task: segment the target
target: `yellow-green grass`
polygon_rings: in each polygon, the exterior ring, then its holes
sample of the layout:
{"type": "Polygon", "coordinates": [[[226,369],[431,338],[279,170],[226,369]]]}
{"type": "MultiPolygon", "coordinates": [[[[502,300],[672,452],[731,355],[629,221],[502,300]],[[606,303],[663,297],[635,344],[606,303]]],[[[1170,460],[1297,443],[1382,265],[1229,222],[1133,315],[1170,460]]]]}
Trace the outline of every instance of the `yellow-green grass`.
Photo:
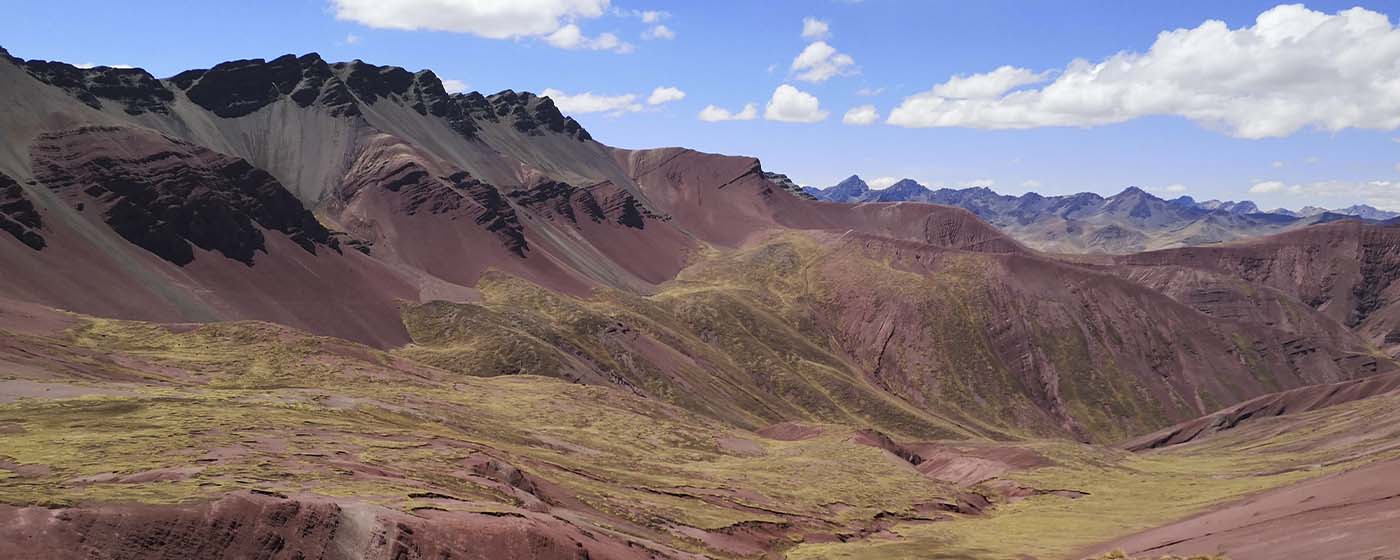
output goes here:
{"type": "MultiPolygon", "coordinates": [[[[831,526],[862,525],[884,512],[913,514],[915,503],[944,499],[956,490],[926,478],[882,450],[850,442],[855,429],[829,424],[820,436],[800,441],[773,441],[705,416],[613,388],[581,385],[529,375],[483,378],[451,374],[334,340],[335,352],[323,351],[331,342],[259,322],[176,329],[123,321],[91,321],[74,330],[68,343],[103,351],[131,367],[163,371],[161,385],[124,385],[130,395],[55,399],[24,399],[0,406],[0,503],[55,506],[100,502],[174,503],[209,498],[237,489],[352,497],[409,511],[425,508],[495,511],[523,505],[513,493],[466,473],[465,460],[481,453],[556,485],[612,519],[664,534],[676,525],[717,531],[746,521],[785,524],[816,517],[831,526]],[[113,480],[158,469],[203,467],[180,481],[122,482],[113,480]],[[298,376],[302,363],[311,374],[298,376]]],[[[700,551],[698,543],[681,540],[678,545],[700,551]]]]}
{"type": "Polygon", "coordinates": [[[1089,493],[1076,499],[1048,494],[997,507],[989,516],[960,518],[951,522],[895,527],[892,538],[874,538],[858,542],[800,545],[787,556],[792,559],[1013,558],[1025,553],[1041,558],[1072,558],[1075,551],[1152,527],[1162,525],[1254,493],[1400,455],[1400,448],[1393,443],[1400,437],[1400,396],[1374,398],[1287,418],[1257,422],[1201,442],[1148,453],[1134,454],[1066,443],[1041,443],[1035,447],[1060,465],[1009,475],[1019,484],[1045,490],[1073,490],[1089,493]]]}

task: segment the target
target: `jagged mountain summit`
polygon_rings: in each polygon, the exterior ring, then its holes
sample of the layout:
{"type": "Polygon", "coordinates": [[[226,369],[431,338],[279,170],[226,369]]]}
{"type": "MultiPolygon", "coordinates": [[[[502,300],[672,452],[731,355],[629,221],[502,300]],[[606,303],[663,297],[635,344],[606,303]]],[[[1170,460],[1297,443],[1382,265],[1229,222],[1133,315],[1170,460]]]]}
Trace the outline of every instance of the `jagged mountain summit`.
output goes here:
{"type": "Polygon", "coordinates": [[[901,180],[884,189],[871,189],[858,175],[824,189],[806,187],[803,191],[820,200],[848,203],[913,201],[964,207],[1032,248],[1053,252],[1078,253],[1125,253],[1174,247],[1204,245],[1235,241],[1353,217],[1377,223],[1400,215],[1362,205],[1331,211],[1320,209],[1306,213],[1277,210],[1263,213],[1252,201],[1198,201],[1188,196],[1165,200],[1134,186],[1106,198],[1090,192],[1046,197],[1033,192],[1018,196],[1002,195],[986,187],[930,189],[910,179],[901,180]]]}
{"type": "MultiPolygon", "coordinates": [[[[859,203],[821,201],[755,159],[674,148],[627,150],[605,146],[546,98],[523,92],[448,94],[434,73],[305,55],[227,62],[161,79],[142,71],[0,57],[0,463],[0,548],[24,558],[146,557],[624,559],[912,557],[936,550],[957,557],[1071,556],[1126,538],[1133,551],[1249,537],[1174,526],[1200,511],[1161,502],[1161,496],[1188,496],[1197,507],[1233,505],[1280,531],[1372,501],[1364,492],[1327,499],[1325,512],[1236,503],[1254,490],[1298,491],[1305,478],[1390,459],[1400,340],[1400,227],[1337,219],[1241,243],[1096,257],[1052,255],[1015,239],[1041,228],[1096,247],[1121,247],[1194,216],[1199,229],[1264,218],[1166,201],[1134,188],[1114,196],[1002,197],[989,189],[929,190],[909,180],[880,192],[854,177],[838,187],[859,203]]],[[[1364,512],[1349,516],[1363,537],[1388,534],[1364,512]]],[[[1306,540],[1325,553],[1348,544],[1322,535],[1306,540]]]]}

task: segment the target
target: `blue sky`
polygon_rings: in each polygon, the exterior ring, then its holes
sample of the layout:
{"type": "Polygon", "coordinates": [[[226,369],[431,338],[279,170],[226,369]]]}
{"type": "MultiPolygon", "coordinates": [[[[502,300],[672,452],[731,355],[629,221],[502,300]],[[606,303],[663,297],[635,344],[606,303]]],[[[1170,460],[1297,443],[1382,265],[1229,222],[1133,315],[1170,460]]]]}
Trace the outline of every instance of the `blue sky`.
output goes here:
{"type": "Polygon", "coordinates": [[[759,156],[769,170],[786,173],[802,184],[827,186],[854,172],[868,179],[911,177],[932,187],[987,184],[1002,192],[1115,192],[1134,184],[1167,196],[1258,200],[1261,206],[1345,206],[1359,201],[1400,210],[1400,32],[1393,28],[1400,2],[1343,3],[1314,1],[1299,9],[1277,9],[1275,2],[1228,1],[1061,2],[844,0],[699,2],[572,0],[286,0],[241,2],[8,2],[0,29],[0,44],[17,56],[96,64],[140,66],[161,77],[225,60],[317,51],[327,58],[434,69],[441,77],[487,93],[505,89],[560,92],[561,103],[601,141],[619,147],[685,146],[707,151],[759,156]],[[754,119],[708,123],[698,117],[709,104],[736,113],[754,103],[754,119]],[[842,122],[848,109],[873,105],[875,122],[862,126],[842,122]],[[660,87],[679,89],[685,98],[652,105],[647,100],[660,87]],[[1321,30],[1259,46],[1266,29],[1300,33],[1321,30]],[[819,41],[828,46],[812,49],[814,64],[793,68],[796,58],[819,41]],[[1180,44],[1158,45],[1160,32],[1183,29],[1180,44]],[[1096,73],[1071,65],[1076,59],[1107,66],[1096,73]],[[828,26],[805,27],[806,17],[828,26]]]}

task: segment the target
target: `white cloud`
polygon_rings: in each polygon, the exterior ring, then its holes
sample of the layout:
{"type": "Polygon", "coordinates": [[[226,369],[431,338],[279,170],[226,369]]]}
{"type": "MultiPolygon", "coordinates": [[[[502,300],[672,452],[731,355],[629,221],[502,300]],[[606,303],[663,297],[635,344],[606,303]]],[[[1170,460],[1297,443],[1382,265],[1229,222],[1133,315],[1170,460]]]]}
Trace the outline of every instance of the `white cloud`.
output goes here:
{"type": "Polygon", "coordinates": [[[1025,189],[1035,189],[1040,187],[1043,185],[1040,181],[1032,179],[1024,181],[1019,185],[1025,189]]]}
{"type": "Polygon", "coordinates": [[[1153,192],[1169,194],[1179,194],[1187,192],[1189,190],[1187,186],[1182,184],[1172,184],[1161,187],[1151,188],[1146,189],[1153,192]]]}
{"type": "Polygon", "coordinates": [[[776,88],[765,109],[764,118],[768,120],[799,123],[812,123],[822,121],[828,116],[828,112],[820,109],[818,98],[787,84],[783,84],[776,88]]]}
{"type": "Polygon", "coordinates": [[[681,100],[686,97],[686,93],[675,87],[656,87],[647,99],[647,104],[652,105],[658,105],[681,100]]]}
{"type": "MultiPolygon", "coordinates": [[[[961,127],[1008,129],[1047,126],[1099,126],[1151,115],[1177,115],[1241,138],[1282,137],[1307,127],[1331,131],[1353,128],[1392,130],[1400,126],[1400,48],[1400,33],[1383,14],[1355,7],[1331,15],[1306,9],[1301,5],[1279,5],[1259,15],[1253,26],[1233,30],[1221,21],[1209,20],[1194,28],[1161,32],[1147,53],[1121,52],[1096,63],[1077,59],[1061,70],[1051,83],[1037,89],[1005,90],[997,96],[953,98],[936,89],[910,96],[888,116],[888,123],[909,127],[961,127]]],[[[1004,85],[993,77],[993,73],[955,78],[1004,85]]]]}
{"type": "Polygon", "coordinates": [[[1002,66],[989,73],[966,76],[956,75],[942,84],[936,85],[932,90],[933,94],[944,98],[963,99],[979,99],[999,97],[1015,87],[1042,82],[1048,78],[1049,72],[1036,73],[1027,69],[1008,66],[1002,66]]]}
{"type": "Polygon", "coordinates": [[[1284,162],[1280,160],[1276,160],[1271,163],[1271,167],[1276,168],[1281,168],[1285,166],[1285,162],[1284,162]]]}
{"type": "Polygon", "coordinates": [[[557,89],[547,88],[541,94],[552,99],[559,110],[565,113],[581,114],[586,113],[608,113],[614,115],[619,115],[623,113],[641,111],[643,106],[636,101],[637,95],[629,94],[612,96],[600,95],[588,92],[571,95],[557,89]]]}
{"type": "Polygon", "coordinates": [[[645,11],[642,11],[639,17],[645,23],[655,23],[669,16],[668,12],[652,10],[645,11]]]}
{"type": "MultiPolygon", "coordinates": [[[[618,39],[614,34],[604,33],[592,38],[585,36],[576,21],[597,18],[606,14],[611,0],[330,0],[336,19],[355,22],[374,28],[457,32],[495,39],[539,38],[556,47],[570,49],[606,50],[621,53],[632,52],[633,46],[618,39]]],[[[664,17],[662,12],[638,12],[645,19],[645,13],[655,13],[657,19],[664,17]]],[[[347,43],[354,44],[347,36],[347,43]]]]}
{"type": "Polygon", "coordinates": [[[976,179],[968,181],[964,181],[956,184],[960,188],[983,187],[987,187],[989,188],[995,185],[995,181],[992,179],[976,179]]]}
{"type": "Polygon", "coordinates": [[[874,190],[881,190],[889,187],[899,181],[898,178],[885,176],[886,177],[880,177],[867,181],[867,185],[874,190]]]}
{"type": "Polygon", "coordinates": [[[757,118],[757,106],[753,103],[749,103],[744,106],[742,110],[736,113],[732,113],[728,110],[714,105],[708,105],[699,113],[698,117],[701,121],[710,122],[733,121],[740,121],[753,120],[757,118]]]}
{"type": "Polygon", "coordinates": [[[670,40],[675,38],[675,34],[670,28],[665,25],[656,25],[643,32],[642,38],[647,40],[660,39],[670,40]]]}
{"type": "Polygon", "coordinates": [[[563,49],[574,50],[607,50],[622,53],[632,52],[633,48],[631,44],[622,41],[615,35],[611,33],[603,33],[594,38],[586,37],[578,26],[574,24],[567,24],[545,37],[545,41],[553,46],[563,49]]]}
{"type": "Polygon", "coordinates": [[[494,39],[503,39],[546,36],[558,30],[565,21],[601,17],[609,5],[609,0],[330,0],[337,18],[360,23],[370,27],[406,30],[428,30],[466,33],[494,39]]]}
{"type": "Polygon", "coordinates": [[[885,91],[885,87],[877,88],[866,87],[860,89],[855,92],[856,95],[861,96],[877,96],[881,94],[885,91]]]}
{"type": "Polygon", "coordinates": [[[1394,211],[1400,210],[1400,181],[1387,181],[1379,180],[1355,182],[1332,180],[1302,184],[1287,184],[1277,181],[1257,183],[1250,188],[1250,193],[1261,194],[1283,193],[1305,199],[1308,204],[1327,207],[1350,206],[1358,201],[1382,209],[1394,211]]]}
{"type": "Polygon", "coordinates": [[[821,82],[835,76],[850,75],[856,72],[853,58],[848,55],[839,52],[833,47],[823,41],[818,41],[808,45],[793,61],[791,65],[791,70],[796,73],[796,79],[811,82],[821,82]]]}
{"type": "Polygon", "coordinates": [[[879,115],[876,109],[873,105],[863,105],[851,109],[844,114],[842,122],[849,125],[858,125],[862,126],[872,124],[879,119],[879,115]]]}
{"type": "Polygon", "coordinates": [[[359,36],[351,33],[346,35],[344,42],[346,44],[351,45],[359,43],[363,39],[359,36]]]}
{"type": "Polygon", "coordinates": [[[114,64],[110,65],[102,64],[88,63],[73,64],[74,67],[82,69],[90,69],[98,67],[105,67],[117,69],[131,69],[135,68],[134,66],[125,64],[114,64]]]}
{"type": "Polygon", "coordinates": [[[1250,187],[1249,192],[1255,194],[1266,194],[1278,192],[1283,190],[1288,187],[1283,182],[1277,181],[1265,181],[1263,182],[1258,182],[1250,187]]]}
{"type": "Polygon", "coordinates": [[[460,80],[447,79],[442,81],[445,90],[449,93],[462,93],[467,91],[469,87],[468,84],[460,80]]]}
{"type": "Polygon", "coordinates": [[[812,40],[818,40],[825,39],[829,34],[829,24],[825,21],[817,19],[813,17],[805,17],[803,20],[802,38],[812,40]]]}

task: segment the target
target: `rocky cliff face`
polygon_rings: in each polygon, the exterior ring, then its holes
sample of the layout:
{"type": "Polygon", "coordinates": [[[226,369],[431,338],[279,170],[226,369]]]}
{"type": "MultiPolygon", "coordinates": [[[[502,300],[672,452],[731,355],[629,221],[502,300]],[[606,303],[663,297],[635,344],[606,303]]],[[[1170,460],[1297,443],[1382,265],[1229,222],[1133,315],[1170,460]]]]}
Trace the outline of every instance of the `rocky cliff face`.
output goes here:
{"type": "Polygon", "coordinates": [[[193,247],[218,253],[252,267],[255,253],[268,251],[263,231],[279,231],[313,256],[318,248],[339,251],[338,242],[290,193],[267,172],[252,166],[247,161],[219,154],[205,148],[133,128],[93,126],[40,135],[33,147],[36,179],[75,207],[92,208],[117,235],[180,267],[194,261],[193,247]]]}
{"type": "Polygon", "coordinates": [[[46,242],[40,232],[43,226],[43,221],[21,186],[10,177],[0,174],[0,228],[33,250],[41,250],[46,246],[46,242]]]}

